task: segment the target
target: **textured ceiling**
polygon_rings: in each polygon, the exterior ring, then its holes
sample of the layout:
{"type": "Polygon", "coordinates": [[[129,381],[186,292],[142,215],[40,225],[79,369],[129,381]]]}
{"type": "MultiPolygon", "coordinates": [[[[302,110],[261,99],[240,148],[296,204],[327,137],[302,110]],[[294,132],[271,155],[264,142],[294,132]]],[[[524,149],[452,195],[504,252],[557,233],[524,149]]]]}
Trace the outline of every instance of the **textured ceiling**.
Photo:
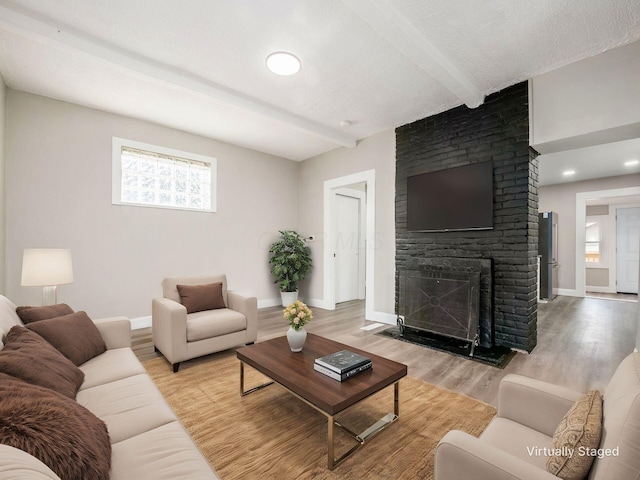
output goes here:
{"type": "Polygon", "coordinates": [[[188,0],[112,0],[99,2],[82,0],[0,0],[0,72],[9,87],[150,121],[296,160],[303,160],[340,146],[353,146],[357,140],[477,99],[540,73],[640,39],[640,3],[636,0],[488,0],[480,2],[473,0],[188,0]],[[291,77],[277,77],[266,70],[264,63],[268,53],[281,50],[294,52],[302,61],[302,71],[291,77]],[[353,123],[348,129],[339,127],[342,119],[353,123]]]}

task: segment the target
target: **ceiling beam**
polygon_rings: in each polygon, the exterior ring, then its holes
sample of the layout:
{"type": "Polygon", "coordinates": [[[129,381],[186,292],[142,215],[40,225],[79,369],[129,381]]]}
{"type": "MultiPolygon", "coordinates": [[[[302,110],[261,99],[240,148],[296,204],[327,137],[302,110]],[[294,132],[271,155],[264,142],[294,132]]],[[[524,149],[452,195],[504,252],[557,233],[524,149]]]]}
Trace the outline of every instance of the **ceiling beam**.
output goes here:
{"type": "Polygon", "coordinates": [[[484,96],[478,88],[450,61],[414,26],[392,6],[385,0],[342,0],[345,4],[384,38],[418,66],[451,92],[470,108],[474,108],[484,103],[484,96]]]}
{"type": "Polygon", "coordinates": [[[245,109],[253,113],[290,126],[336,145],[351,148],[356,146],[356,139],[342,132],[239,92],[185,71],[134,53],[103,41],[42,15],[15,4],[0,5],[0,26],[20,35],[26,35],[37,40],[46,39],[108,62],[149,78],[195,91],[217,100],[245,109]]]}

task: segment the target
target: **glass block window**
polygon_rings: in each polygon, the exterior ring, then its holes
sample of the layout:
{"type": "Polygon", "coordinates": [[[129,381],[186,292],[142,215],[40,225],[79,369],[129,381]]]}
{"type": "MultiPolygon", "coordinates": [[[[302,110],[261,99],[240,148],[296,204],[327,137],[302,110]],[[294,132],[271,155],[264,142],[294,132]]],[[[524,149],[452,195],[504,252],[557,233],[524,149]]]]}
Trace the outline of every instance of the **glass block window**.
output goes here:
{"type": "Polygon", "coordinates": [[[113,203],[117,204],[192,210],[211,212],[215,211],[215,177],[216,159],[167,149],[114,138],[114,154],[113,203]]]}

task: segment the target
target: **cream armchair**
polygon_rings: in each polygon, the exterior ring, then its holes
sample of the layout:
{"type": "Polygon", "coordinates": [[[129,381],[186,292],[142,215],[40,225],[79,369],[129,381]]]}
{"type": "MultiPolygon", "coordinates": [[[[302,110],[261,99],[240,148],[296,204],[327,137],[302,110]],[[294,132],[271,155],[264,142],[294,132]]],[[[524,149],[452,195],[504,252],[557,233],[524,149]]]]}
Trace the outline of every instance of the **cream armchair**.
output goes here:
{"type": "MultiPolygon", "coordinates": [[[[540,449],[549,448],[555,431],[566,412],[582,394],[568,389],[518,375],[507,375],[502,381],[499,389],[497,414],[479,438],[457,431],[448,432],[437,446],[435,456],[435,480],[449,480],[471,478],[475,480],[554,479],[559,478],[546,471],[546,457],[540,449]]],[[[592,480],[637,480],[640,476],[640,353],[633,353],[622,361],[604,392],[602,436],[599,447],[603,456],[595,456],[587,479],[592,480]]]]}
{"type": "Polygon", "coordinates": [[[180,362],[208,354],[255,342],[257,338],[257,299],[227,290],[226,275],[215,275],[213,276],[201,276],[165,278],[162,283],[163,297],[152,300],[152,335],[155,350],[161,352],[172,365],[174,373],[178,371],[180,362]],[[187,314],[187,309],[181,304],[177,285],[203,285],[217,282],[222,282],[222,297],[227,308],[203,311],[187,314]]]}

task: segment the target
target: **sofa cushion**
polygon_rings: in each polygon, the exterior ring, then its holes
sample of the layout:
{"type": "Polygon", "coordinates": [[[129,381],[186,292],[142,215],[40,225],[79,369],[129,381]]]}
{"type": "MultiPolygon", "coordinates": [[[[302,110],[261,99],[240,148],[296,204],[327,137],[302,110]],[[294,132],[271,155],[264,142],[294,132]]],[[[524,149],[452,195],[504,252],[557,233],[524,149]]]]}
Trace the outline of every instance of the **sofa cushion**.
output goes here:
{"type": "Polygon", "coordinates": [[[605,455],[601,458],[596,458],[591,469],[590,480],[637,478],[640,467],[640,439],[640,353],[629,354],[619,365],[604,392],[603,411],[603,427],[601,441],[599,447],[604,451],[615,452],[619,455],[605,455]]]}
{"type": "Polygon", "coordinates": [[[9,332],[6,338],[6,345],[0,353],[0,372],[4,373],[23,380],[29,383],[51,389],[70,398],[74,399],[78,390],[84,379],[84,373],[39,335],[21,326],[14,326],[9,332]]]}
{"type": "Polygon", "coordinates": [[[146,373],[146,371],[133,352],[130,348],[120,348],[109,350],[81,365],[80,368],[85,374],[85,380],[79,391],[99,385],[102,385],[132,376],[146,373]]]}
{"type": "Polygon", "coordinates": [[[47,320],[44,320],[28,324],[27,327],[41,336],[76,365],[78,366],[106,351],[106,346],[96,326],[86,313],[82,311],[47,320]]]}
{"type": "Polygon", "coordinates": [[[56,304],[54,305],[42,306],[38,307],[30,306],[20,306],[16,308],[16,312],[24,324],[30,323],[62,316],[74,313],[74,310],[66,304],[56,304]]]}
{"type": "Polygon", "coordinates": [[[547,458],[544,448],[548,448],[551,443],[551,437],[537,431],[521,424],[505,418],[495,417],[480,436],[483,441],[501,451],[508,453],[537,467],[544,470],[547,458]]]}
{"type": "Polygon", "coordinates": [[[195,313],[187,315],[187,341],[190,342],[219,336],[244,330],[246,329],[247,324],[245,316],[238,312],[226,308],[195,313]]]}
{"type": "Polygon", "coordinates": [[[6,335],[13,326],[18,325],[23,325],[23,324],[16,312],[16,305],[12,303],[9,299],[4,296],[0,295],[0,350],[3,346],[6,335]]]}
{"type": "Polygon", "coordinates": [[[4,374],[0,374],[0,443],[18,448],[32,455],[43,462],[60,477],[64,479],[108,479],[111,466],[111,447],[106,425],[89,411],[75,401],[48,389],[30,384],[4,374]]]}
{"type": "Polygon", "coordinates": [[[118,442],[176,420],[175,416],[166,403],[163,397],[149,376],[145,374],[140,374],[105,384],[81,390],[78,394],[76,400],[105,422],[108,428],[112,443],[118,442]]]}
{"type": "Polygon", "coordinates": [[[175,421],[118,443],[113,443],[113,457],[112,480],[146,479],[189,480],[195,479],[202,480],[218,478],[192,441],[188,434],[179,422],[175,421]]]}
{"type": "Polygon", "coordinates": [[[564,480],[582,480],[588,475],[595,456],[587,454],[592,450],[598,448],[600,442],[602,427],[602,397],[599,391],[594,390],[586,393],[576,402],[564,416],[554,434],[551,445],[552,452],[558,452],[550,455],[546,463],[547,471],[564,480]]]}
{"type": "Polygon", "coordinates": [[[23,479],[36,480],[61,480],[52,470],[39,460],[25,452],[14,447],[0,444],[0,478],[11,480],[19,480],[23,479]]]}
{"type": "Polygon", "coordinates": [[[202,285],[176,285],[180,296],[180,302],[185,306],[188,314],[203,311],[226,308],[222,295],[222,282],[218,282],[202,285]]]}

